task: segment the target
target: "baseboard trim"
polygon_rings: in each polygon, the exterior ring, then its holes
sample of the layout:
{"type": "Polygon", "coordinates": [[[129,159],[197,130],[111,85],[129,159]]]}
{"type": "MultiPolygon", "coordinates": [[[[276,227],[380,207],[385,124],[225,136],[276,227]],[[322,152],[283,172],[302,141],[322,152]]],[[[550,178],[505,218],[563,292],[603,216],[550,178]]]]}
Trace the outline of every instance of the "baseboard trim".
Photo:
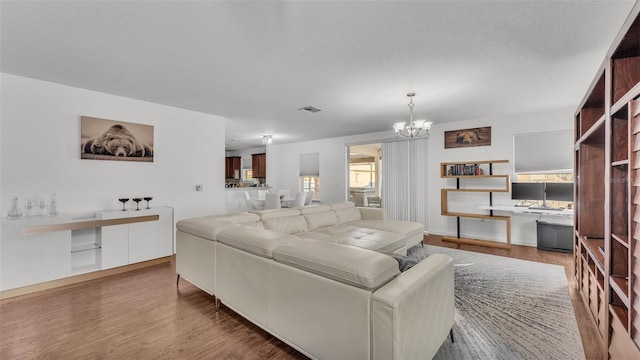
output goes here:
{"type": "Polygon", "coordinates": [[[27,286],[8,290],[0,291],[0,300],[2,300],[24,295],[74,284],[86,281],[93,280],[126,272],[151,266],[166,263],[171,261],[171,256],[170,256],[160,258],[123,266],[105,270],[101,270],[54,280],[27,286]]]}

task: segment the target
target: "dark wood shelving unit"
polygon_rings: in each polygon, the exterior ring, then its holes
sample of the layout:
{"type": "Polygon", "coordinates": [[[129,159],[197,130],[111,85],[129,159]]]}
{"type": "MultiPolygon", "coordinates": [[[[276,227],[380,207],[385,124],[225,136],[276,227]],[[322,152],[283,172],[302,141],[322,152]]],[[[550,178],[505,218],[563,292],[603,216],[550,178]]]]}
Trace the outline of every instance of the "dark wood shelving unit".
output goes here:
{"type": "Polygon", "coordinates": [[[635,4],[630,16],[609,51],[592,84],[575,114],[575,168],[576,182],[574,258],[576,286],[589,308],[607,349],[606,359],[640,359],[640,190],[640,84],[640,2],[635,4]]]}

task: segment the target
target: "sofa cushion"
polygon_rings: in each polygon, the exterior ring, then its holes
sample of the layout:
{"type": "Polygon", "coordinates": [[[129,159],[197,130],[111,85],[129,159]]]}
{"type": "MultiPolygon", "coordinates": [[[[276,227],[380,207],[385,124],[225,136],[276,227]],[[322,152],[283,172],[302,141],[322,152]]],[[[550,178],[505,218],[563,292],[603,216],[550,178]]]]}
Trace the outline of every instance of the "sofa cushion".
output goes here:
{"type": "Polygon", "coordinates": [[[262,220],[263,225],[266,230],[270,230],[277,231],[289,234],[293,234],[303,232],[308,232],[309,230],[307,223],[302,215],[294,215],[296,216],[276,217],[262,220]]]}
{"type": "Polygon", "coordinates": [[[328,227],[320,228],[316,229],[315,232],[317,232],[333,236],[338,234],[357,229],[359,227],[348,224],[340,224],[342,225],[337,225],[328,227]]]}
{"type": "Polygon", "coordinates": [[[404,247],[406,243],[404,235],[400,233],[396,233],[374,229],[362,228],[357,228],[357,229],[339,234],[335,236],[335,241],[341,244],[350,245],[359,247],[384,253],[391,253],[404,247]]]}
{"type": "Polygon", "coordinates": [[[220,220],[216,220],[215,217],[210,216],[208,217],[203,217],[181,220],[176,223],[177,230],[196,236],[213,241],[217,241],[217,235],[222,231],[228,228],[239,228],[240,226],[236,223],[220,220]]]}
{"type": "Polygon", "coordinates": [[[362,220],[355,221],[349,224],[351,225],[368,228],[376,229],[403,234],[407,237],[412,237],[416,235],[422,235],[424,232],[424,225],[414,222],[395,220],[386,220],[382,221],[378,220],[366,220],[362,219],[362,220]]]}
{"type": "Polygon", "coordinates": [[[361,219],[361,214],[359,209],[352,207],[348,208],[334,210],[337,219],[337,223],[340,224],[356,221],[361,219]]]}
{"type": "Polygon", "coordinates": [[[282,209],[275,209],[261,210],[251,211],[250,213],[254,214],[260,217],[261,220],[271,219],[280,217],[284,217],[300,215],[300,211],[296,208],[286,208],[282,209]]]}
{"type": "Polygon", "coordinates": [[[315,231],[313,232],[305,232],[293,234],[295,236],[301,239],[313,239],[333,242],[334,241],[334,237],[330,235],[326,234],[315,231]]]}
{"type": "Polygon", "coordinates": [[[273,252],[274,260],[329,278],[351,285],[368,289],[374,289],[384,284],[400,273],[397,262],[390,256],[373,251],[319,240],[307,239],[301,239],[300,241],[290,242],[277,248],[273,252]]]}
{"type": "Polygon", "coordinates": [[[330,204],[331,209],[335,211],[336,210],[351,208],[354,208],[355,206],[354,202],[346,201],[345,202],[341,202],[330,204]]]}
{"type": "Polygon", "coordinates": [[[307,206],[299,208],[301,213],[304,215],[307,214],[317,213],[324,212],[329,212],[331,211],[331,207],[327,205],[316,205],[312,206],[307,206]]]}
{"type": "Polygon", "coordinates": [[[272,258],[274,249],[282,245],[292,241],[300,241],[300,239],[290,235],[284,235],[280,232],[253,228],[241,227],[221,231],[218,235],[218,241],[223,244],[267,258],[272,258]]]}
{"type": "Polygon", "coordinates": [[[254,214],[248,213],[235,213],[231,214],[225,214],[213,216],[214,219],[221,220],[236,223],[242,225],[253,226],[260,221],[260,217],[254,214]]]}
{"type": "Polygon", "coordinates": [[[337,225],[337,221],[336,216],[332,211],[328,210],[329,211],[306,214],[303,214],[310,232],[317,229],[332,226],[337,225]]]}

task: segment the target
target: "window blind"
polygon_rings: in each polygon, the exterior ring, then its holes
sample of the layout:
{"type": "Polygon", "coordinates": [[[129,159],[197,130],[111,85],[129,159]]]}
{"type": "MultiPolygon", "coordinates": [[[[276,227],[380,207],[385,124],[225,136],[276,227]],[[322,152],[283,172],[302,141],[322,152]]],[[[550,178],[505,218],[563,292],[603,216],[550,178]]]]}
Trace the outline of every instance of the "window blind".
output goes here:
{"type": "Polygon", "coordinates": [[[319,153],[310,153],[306,154],[299,154],[300,164],[299,168],[300,170],[299,176],[319,176],[319,153]]]}
{"type": "Polygon", "coordinates": [[[555,131],[520,134],[514,135],[514,169],[515,173],[538,173],[565,172],[573,170],[573,129],[555,131]]]}

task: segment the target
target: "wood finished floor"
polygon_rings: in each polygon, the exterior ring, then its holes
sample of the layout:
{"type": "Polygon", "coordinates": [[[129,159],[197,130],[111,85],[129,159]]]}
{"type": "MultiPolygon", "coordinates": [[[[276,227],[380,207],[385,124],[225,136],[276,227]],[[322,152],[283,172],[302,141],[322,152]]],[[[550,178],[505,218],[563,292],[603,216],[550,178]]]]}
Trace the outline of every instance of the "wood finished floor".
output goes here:
{"type": "MultiPolygon", "coordinates": [[[[91,281],[0,301],[0,359],[305,359],[303,355],[223,306],[217,312],[212,298],[182,279],[177,291],[175,285],[175,268],[172,262],[91,281]]],[[[460,249],[562,265],[565,269],[587,359],[603,359],[603,347],[580,296],[574,289],[571,273],[571,255],[538,250],[534,248],[515,246],[510,250],[492,249],[478,246],[460,245],[460,249]]],[[[455,244],[443,242],[436,236],[426,237],[425,243],[440,246],[459,247],[455,244]]]]}

